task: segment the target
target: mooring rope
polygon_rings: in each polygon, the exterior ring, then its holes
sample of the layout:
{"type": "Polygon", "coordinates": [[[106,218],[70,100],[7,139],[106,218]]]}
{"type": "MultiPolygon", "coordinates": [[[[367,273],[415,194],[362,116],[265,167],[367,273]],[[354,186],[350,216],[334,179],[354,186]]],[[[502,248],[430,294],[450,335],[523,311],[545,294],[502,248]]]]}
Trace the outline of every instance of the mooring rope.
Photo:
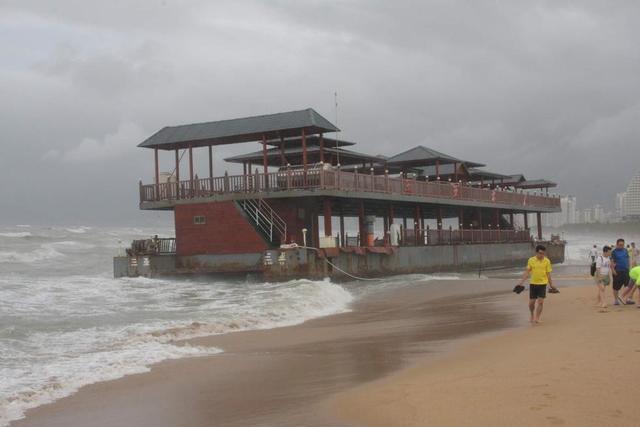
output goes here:
{"type": "MultiPolygon", "coordinates": [[[[325,255],[324,259],[326,263],[330,265],[335,269],[349,277],[350,277],[356,280],[367,281],[379,281],[383,279],[378,278],[369,278],[359,277],[347,272],[334,264],[328,260],[328,259],[325,255]]],[[[313,250],[319,253],[319,249],[318,248],[302,246],[296,246],[296,248],[308,249],[313,250]]]]}

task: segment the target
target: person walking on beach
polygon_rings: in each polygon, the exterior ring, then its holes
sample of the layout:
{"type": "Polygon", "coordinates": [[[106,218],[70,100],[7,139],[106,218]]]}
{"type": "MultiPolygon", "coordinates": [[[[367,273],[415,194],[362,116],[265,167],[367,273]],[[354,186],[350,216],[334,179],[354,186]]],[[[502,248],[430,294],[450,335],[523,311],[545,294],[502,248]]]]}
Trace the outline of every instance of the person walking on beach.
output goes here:
{"type": "Polygon", "coordinates": [[[597,299],[597,305],[605,309],[607,306],[605,299],[605,289],[610,283],[610,275],[611,271],[610,266],[610,254],[611,248],[608,246],[604,246],[602,255],[598,256],[596,260],[596,268],[595,279],[598,290],[597,299]]]}
{"type": "Polygon", "coordinates": [[[530,322],[535,323],[540,323],[542,314],[547,285],[553,289],[557,289],[552,282],[551,276],[552,268],[550,260],[546,256],[546,248],[542,245],[536,245],[536,255],[530,258],[527,263],[527,267],[524,272],[518,286],[522,286],[529,276],[531,277],[530,282],[529,308],[530,314],[530,322]]]}
{"type": "MultiPolygon", "coordinates": [[[[633,286],[638,287],[640,288],[640,266],[635,266],[630,270],[629,274],[630,278],[630,282],[633,286]]],[[[640,308],[640,304],[636,307],[640,308]]]]}
{"type": "Polygon", "coordinates": [[[590,269],[590,274],[593,278],[595,276],[596,268],[596,259],[599,255],[598,248],[597,250],[597,245],[593,244],[593,248],[590,249],[589,254],[589,258],[591,262],[590,269]]]}
{"type": "Polygon", "coordinates": [[[631,305],[635,303],[630,299],[624,299],[627,297],[627,293],[631,293],[628,287],[629,281],[629,254],[625,247],[625,243],[624,239],[620,238],[616,241],[616,245],[611,254],[611,266],[613,277],[613,285],[614,305],[627,304],[631,305]],[[627,287],[623,292],[622,296],[620,296],[619,292],[623,287],[627,287]]]}

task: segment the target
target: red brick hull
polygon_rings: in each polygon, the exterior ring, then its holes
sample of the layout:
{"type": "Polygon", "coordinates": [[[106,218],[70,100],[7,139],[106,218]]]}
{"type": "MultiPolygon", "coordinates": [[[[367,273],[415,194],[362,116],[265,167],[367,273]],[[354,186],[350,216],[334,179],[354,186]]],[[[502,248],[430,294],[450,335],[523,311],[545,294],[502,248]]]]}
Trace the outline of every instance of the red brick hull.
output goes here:
{"type": "Polygon", "coordinates": [[[269,247],[262,236],[258,233],[242,214],[233,201],[178,205],[174,209],[177,255],[182,256],[206,254],[235,254],[263,252],[269,247]],[[197,216],[205,216],[205,224],[196,224],[193,218],[197,216]]]}

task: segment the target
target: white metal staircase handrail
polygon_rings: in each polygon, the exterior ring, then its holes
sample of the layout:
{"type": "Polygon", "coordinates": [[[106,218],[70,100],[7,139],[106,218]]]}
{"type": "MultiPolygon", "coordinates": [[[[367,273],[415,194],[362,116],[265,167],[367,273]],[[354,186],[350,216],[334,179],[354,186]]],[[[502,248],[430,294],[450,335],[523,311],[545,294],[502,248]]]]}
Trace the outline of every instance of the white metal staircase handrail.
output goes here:
{"type": "Polygon", "coordinates": [[[286,223],[263,199],[246,199],[241,202],[243,208],[251,220],[268,235],[270,242],[275,243],[274,235],[274,231],[280,235],[281,241],[286,241],[286,223]]]}

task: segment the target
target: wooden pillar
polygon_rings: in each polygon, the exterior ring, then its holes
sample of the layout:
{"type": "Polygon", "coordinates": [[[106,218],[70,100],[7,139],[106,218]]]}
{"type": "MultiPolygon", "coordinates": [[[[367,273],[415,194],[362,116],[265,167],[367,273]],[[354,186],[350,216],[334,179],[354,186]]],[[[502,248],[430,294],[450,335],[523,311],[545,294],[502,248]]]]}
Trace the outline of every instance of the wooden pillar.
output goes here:
{"type": "Polygon", "coordinates": [[[464,229],[465,224],[464,221],[464,212],[463,208],[459,208],[458,216],[459,224],[460,229],[464,229]]]}
{"type": "Polygon", "coordinates": [[[442,230],[442,209],[439,205],[436,210],[437,229],[440,230],[442,230]]]}
{"type": "Polygon", "coordinates": [[[286,165],[286,160],[284,148],[284,138],[282,137],[280,137],[280,159],[281,167],[287,166],[286,165]]]}
{"type": "Polygon", "coordinates": [[[323,197],[323,207],[324,229],[324,235],[328,237],[328,236],[332,236],[332,212],[331,199],[328,197],[323,197]]]}
{"type": "Polygon", "coordinates": [[[479,229],[483,230],[483,219],[482,212],[481,208],[477,208],[477,212],[479,227],[479,229]]]}
{"type": "Polygon", "coordinates": [[[340,243],[342,247],[346,246],[345,232],[344,221],[344,216],[342,210],[340,212],[340,243]]]}
{"type": "Polygon", "coordinates": [[[301,139],[302,139],[302,151],[303,157],[302,155],[303,161],[303,168],[306,172],[307,168],[307,148],[305,131],[306,130],[302,129],[301,139]]]}
{"type": "Polygon", "coordinates": [[[416,204],[414,214],[414,237],[415,245],[419,245],[420,225],[420,217],[421,215],[420,210],[420,206],[416,204]]]}
{"type": "Polygon", "coordinates": [[[436,160],[435,168],[436,174],[436,179],[439,180],[440,174],[440,170],[439,165],[440,167],[440,161],[438,160],[436,160]]]}
{"type": "Polygon", "coordinates": [[[318,207],[314,206],[313,210],[312,221],[312,231],[313,247],[319,248],[319,234],[318,213],[318,207]]]}
{"type": "Polygon", "coordinates": [[[528,220],[528,213],[526,212],[524,212],[524,227],[527,231],[529,229],[528,220]]]}
{"type": "Polygon", "coordinates": [[[511,228],[514,229],[515,229],[514,224],[514,216],[513,212],[510,212],[509,215],[509,219],[511,228]]]}
{"type": "Polygon", "coordinates": [[[212,145],[208,146],[209,164],[209,179],[210,191],[213,192],[213,156],[212,145]]]}
{"type": "Polygon", "coordinates": [[[365,222],[365,212],[364,201],[360,199],[358,209],[359,226],[360,242],[360,246],[366,246],[366,241],[365,222]]]}
{"type": "Polygon", "coordinates": [[[320,133],[319,138],[320,160],[320,162],[324,163],[324,140],[323,135],[324,134],[320,133]]]}
{"type": "Polygon", "coordinates": [[[407,219],[405,214],[403,212],[403,222],[402,226],[403,228],[402,237],[402,241],[403,245],[406,245],[407,227],[407,219]]]}
{"type": "Polygon", "coordinates": [[[263,134],[262,139],[262,144],[263,164],[263,172],[265,175],[265,183],[266,181],[266,176],[268,172],[267,148],[266,139],[266,135],[263,134]]]}
{"type": "Polygon", "coordinates": [[[458,182],[458,163],[456,162],[453,163],[454,171],[454,176],[455,182],[458,182]]]}
{"type": "Polygon", "coordinates": [[[189,145],[188,149],[189,155],[189,170],[190,190],[190,194],[193,195],[194,184],[194,180],[193,159],[193,154],[192,145],[189,145]]]}
{"type": "Polygon", "coordinates": [[[394,205],[390,204],[388,206],[388,216],[389,226],[394,223],[394,211],[393,206],[394,205]]]}
{"type": "Polygon", "coordinates": [[[537,230],[538,240],[542,240],[542,221],[541,212],[537,212],[536,214],[537,218],[537,230]]]}
{"type": "Polygon", "coordinates": [[[498,227],[500,226],[500,209],[495,209],[495,226],[498,227]]]}
{"type": "Polygon", "coordinates": [[[245,162],[243,162],[243,175],[247,175],[247,163],[245,162]]]}
{"type": "Polygon", "coordinates": [[[179,151],[177,148],[175,151],[175,167],[176,187],[176,198],[180,199],[180,164],[179,166],[180,160],[179,151]]]}
{"type": "Polygon", "coordinates": [[[159,198],[159,151],[157,147],[154,148],[155,174],[155,192],[156,200],[160,199],[159,198]]]}

